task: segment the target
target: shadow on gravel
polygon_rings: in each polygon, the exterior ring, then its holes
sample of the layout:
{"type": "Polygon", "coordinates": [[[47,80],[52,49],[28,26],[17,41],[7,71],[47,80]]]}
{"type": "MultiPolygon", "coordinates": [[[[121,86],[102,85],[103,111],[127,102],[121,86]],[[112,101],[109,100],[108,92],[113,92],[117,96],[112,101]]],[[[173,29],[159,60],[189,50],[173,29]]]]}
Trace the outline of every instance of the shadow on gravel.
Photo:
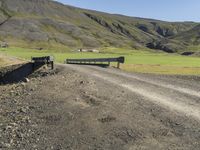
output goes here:
{"type": "MultiPolygon", "coordinates": [[[[25,78],[44,65],[44,63],[36,63],[38,64],[32,63],[31,62],[29,63],[23,64],[23,65],[16,68],[12,70],[12,69],[3,74],[1,74],[0,79],[0,85],[10,84],[22,81],[25,81],[25,78]]],[[[4,69],[6,69],[5,67],[4,69]]]]}

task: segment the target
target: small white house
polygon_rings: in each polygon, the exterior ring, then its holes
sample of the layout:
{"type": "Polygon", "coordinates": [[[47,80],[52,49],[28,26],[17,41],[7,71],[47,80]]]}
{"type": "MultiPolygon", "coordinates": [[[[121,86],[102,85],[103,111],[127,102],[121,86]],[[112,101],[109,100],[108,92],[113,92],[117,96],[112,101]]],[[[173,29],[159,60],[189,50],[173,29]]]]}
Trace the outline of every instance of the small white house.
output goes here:
{"type": "Polygon", "coordinates": [[[0,42],[0,47],[3,48],[7,48],[9,46],[7,42],[0,42]]]}
{"type": "Polygon", "coordinates": [[[99,53],[99,50],[93,49],[79,49],[78,52],[88,52],[99,53]]]}

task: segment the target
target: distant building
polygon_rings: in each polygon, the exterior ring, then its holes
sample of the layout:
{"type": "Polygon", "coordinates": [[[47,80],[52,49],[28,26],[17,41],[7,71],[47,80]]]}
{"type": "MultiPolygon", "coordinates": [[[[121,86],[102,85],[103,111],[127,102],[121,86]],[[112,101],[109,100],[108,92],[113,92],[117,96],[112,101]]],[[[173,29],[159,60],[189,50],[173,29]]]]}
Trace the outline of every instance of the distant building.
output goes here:
{"type": "Polygon", "coordinates": [[[0,46],[1,48],[5,48],[9,47],[9,46],[7,42],[0,42],[0,46]]]}
{"type": "Polygon", "coordinates": [[[79,52],[88,52],[99,53],[99,50],[93,49],[82,49],[82,48],[77,51],[79,52]]]}

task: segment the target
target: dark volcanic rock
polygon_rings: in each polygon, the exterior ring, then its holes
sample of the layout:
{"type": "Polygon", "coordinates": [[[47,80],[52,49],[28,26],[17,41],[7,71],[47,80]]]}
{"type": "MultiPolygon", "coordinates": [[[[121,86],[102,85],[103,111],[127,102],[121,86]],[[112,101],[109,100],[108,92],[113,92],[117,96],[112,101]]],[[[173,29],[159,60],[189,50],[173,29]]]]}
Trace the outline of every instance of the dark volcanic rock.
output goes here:
{"type": "Polygon", "coordinates": [[[196,52],[184,52],[180,55],[190,56],[188,55],[192,55],[196,52]]]}
{"type": "Polygon", "coordinates": [[[147,45],[146,45],[148,48],[162,50],[168,53],[174,53],[174,49],[171,48],[165,45],[163,45],[159,42],[153,42],[151,43],[147,43],[147,45]]]}

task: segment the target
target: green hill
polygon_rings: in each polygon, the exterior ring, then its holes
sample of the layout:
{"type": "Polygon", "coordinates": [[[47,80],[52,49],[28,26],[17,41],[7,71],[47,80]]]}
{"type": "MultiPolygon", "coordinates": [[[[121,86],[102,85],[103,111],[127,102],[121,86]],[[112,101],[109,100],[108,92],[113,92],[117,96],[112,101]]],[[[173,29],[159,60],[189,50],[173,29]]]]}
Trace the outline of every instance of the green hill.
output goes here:
{"type": "Polygon", "coordinates": [[[188,31],[183,32],[173,37],[173,39],[178,40],[176,41],[181,41],[182,43],[186,43],[186,47],[187,46],[189,51],[199,51],[200,53],[200,25],[198,25],[196,26],[190,30],[188,31]]]}
{"type": "Polygon", "coordinates": [[[198,23],[190,22],[166,22],[157,20],[131,17],[88,10],[78,8],[61,4],[57,2],[46,0],[0,0],[0,41],[6,41],[9,45],[21,47],[38,48],[46,48],[50,49],[54,48],[71,49],[83,47],[84,48],[115,47],[132,48],[136,49],[145,48],[150,48],[162,50],[169,52],[185,51],[188,46],[200,44],[198,35],[195,30],[199,30],[198,23]]]}

